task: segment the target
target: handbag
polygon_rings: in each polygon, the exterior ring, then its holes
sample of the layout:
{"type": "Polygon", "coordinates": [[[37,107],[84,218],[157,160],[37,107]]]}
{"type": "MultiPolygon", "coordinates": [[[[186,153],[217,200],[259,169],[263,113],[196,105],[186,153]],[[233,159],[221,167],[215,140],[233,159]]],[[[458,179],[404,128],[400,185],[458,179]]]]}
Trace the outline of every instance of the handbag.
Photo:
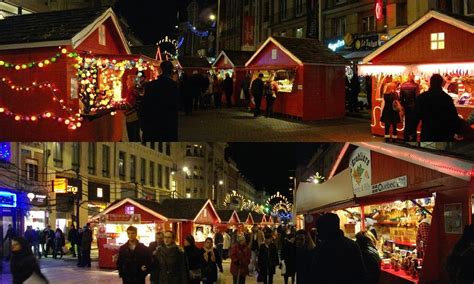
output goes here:
{"type": "Polygon", "coordinates": [[[201,280],[202,278],[202,270],[200,269],[194,269],[189,271],[189,276],[191,280],[201,280]]]}
{"type": "Polygon", "coordinates": [[[392,109],[396,112],[400,112],[402,109],[402,107],[399,101],[400,100],[394,100],[392,104],[392,109]]]}

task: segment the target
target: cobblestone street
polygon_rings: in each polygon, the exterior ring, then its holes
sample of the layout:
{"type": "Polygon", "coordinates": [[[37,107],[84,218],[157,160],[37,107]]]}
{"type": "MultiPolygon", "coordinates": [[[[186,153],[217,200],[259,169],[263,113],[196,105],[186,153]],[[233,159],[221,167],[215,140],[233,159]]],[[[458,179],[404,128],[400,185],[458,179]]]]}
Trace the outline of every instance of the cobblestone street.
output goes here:
{"type": "Polygon", "coordinates": [[[201,110],[194,112],[192,116],[179,115],[179,141],[216,141],[239,142],[247,141],[260,142],[334,142],[359,141],[382,141],[381,137],[373,137],[370,132],[370,124],[369,120],[358,118],[347,117],[339,120],[334,120],[311,122],[304,122],[292,119],[276,118],[267,118],[263,116],[254,119],[253,114],[240,108],[224,109],[217,110],[213,109],[207,110],[201,110]]]}
{"type": "MultiPolygon", "coordinates": [[[[76,267],[76,260],[70,257],[66,257],[63,259],[58,259],[58,260],[50,258],[40,260],[41,270],[48,279],[50,283],[61,283],[82,284],[86,283],[91,284],[96,283],[121,284],[122,282],[118,275],[117,270],[113,270],[99,269],[97,260],[92,262],[92,268],[80,268],[76,267]]],[[[0,274],[0,284],[8,284],[12,283],[11,275],[9,272],[9,263],[4,261],[4,269],[3,274],[0,274]]],[[[230,261],[228,260],[223,263],[224,271],[225,283],[232,283],[232,277],[230,273],[230,261]]],[[[281,284],[284,282],[280,272],[277,267],[277,273],[274,278],[274,284],[281,284]]],[[[246,283],[256,283],[255,277],[252,278],[248,277],[246,283]]],[[[150,283],[148,277],[145,283],[150,283]]]]}

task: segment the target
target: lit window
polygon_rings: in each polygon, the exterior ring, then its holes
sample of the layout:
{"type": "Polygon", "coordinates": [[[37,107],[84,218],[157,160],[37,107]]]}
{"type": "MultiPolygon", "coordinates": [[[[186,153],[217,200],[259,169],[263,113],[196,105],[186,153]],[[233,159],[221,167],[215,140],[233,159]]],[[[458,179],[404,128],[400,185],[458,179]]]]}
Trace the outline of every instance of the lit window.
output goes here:
{"type": "Polygon", "coordinates": [[[134,206],[125,206],[125,214],[128,215],[134,214],[134,206]]]}
{"type": "Polygon", "coordinates": [[[297,28],[296,31],[296,37],[298,38],[302,38],[303,36],[303,28],[297,28]]]}
{"type": "Polygon", "coordinates": [[[103,196],[103,188],[98,187],[97,190],[97,196],[98,198],[102,198],[103,196]]]}
{"type": "Polygon", "coordinates": [[[443,33],[431,33],[431,50],[445,49],[445,34],[443,33]]]}
{"type": "Polygon", "coordinates": [[[186,198],[191,198],[191,193],[186,193],[186,198]]]}
{"type": "Polygon", "coordinates": [[[277,49],[272,49],[272,60],[273,60],[277,59],[277,49]]]}

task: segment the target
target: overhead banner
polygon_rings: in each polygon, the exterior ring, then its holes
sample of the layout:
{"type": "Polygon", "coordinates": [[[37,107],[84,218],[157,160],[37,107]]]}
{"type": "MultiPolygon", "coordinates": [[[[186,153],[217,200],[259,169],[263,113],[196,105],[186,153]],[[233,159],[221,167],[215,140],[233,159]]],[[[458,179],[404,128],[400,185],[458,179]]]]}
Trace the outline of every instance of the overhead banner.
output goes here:
{"type": "Polygon", "coordinates": [[[371,157],[370,150],[360,147],[359,146],[352,154],[349,161],[349,167],[351,171],[351,176],[354,194],[358,197],[367,195],[372,194],[371,179],[371,157]]]}
{"type": "Polygon", "coordinates": [[[242,42],[242,50],[246,51],[250,51],[254,50],[255,42],[255,35],[254,37],[255,30],[254,17],[250,16],[245,16],[244,19],[242,33],[243,31],[242,42]]]}
{"type": "Polygon", "coordinates": [[[105,214],[100,217],[100,223],[115,224],[140,224],[141,222],[141,214],[105,214]]]}
{"type": "Polygon", "coordinates": [[[381,182],[377,184],[372,185],[372,190],[371,194],[376,194],[376,193],[388,191],[407,187],[408,186],[407,177],[408,176],[403,176],[389,180],[381,182]]]}

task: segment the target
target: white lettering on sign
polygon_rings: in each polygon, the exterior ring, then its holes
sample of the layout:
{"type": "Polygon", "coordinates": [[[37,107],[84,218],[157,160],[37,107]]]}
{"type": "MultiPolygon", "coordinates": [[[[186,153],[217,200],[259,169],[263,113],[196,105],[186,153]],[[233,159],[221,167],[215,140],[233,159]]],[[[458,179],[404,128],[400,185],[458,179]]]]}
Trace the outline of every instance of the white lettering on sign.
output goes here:
{"type": "Polygon", "coordinates": [[[406,187],[408,186],[407,180],[407,176],[402,176],[397,178],[396,178],[372,185],[372,194],[376,194],[376,193],[388,191],[406,187]]]}
{"type": "Polygon", "coordinates": [[[358,147],[352,154],[349,161],[349,166],[351,170],[351,175],[354,194],[357,196],[362,196],[366,195],[371,194],[371,157],[370,150],[364,148],[358,147]]]}
{"type": "Polygon", "coordinates": [[[330,43],[328,44],[328,48],[334,51],[335,51],[339,48],[343,47],[345,44],[344,40],[338,40],[338,41],[334,43],[330,43]]]}

